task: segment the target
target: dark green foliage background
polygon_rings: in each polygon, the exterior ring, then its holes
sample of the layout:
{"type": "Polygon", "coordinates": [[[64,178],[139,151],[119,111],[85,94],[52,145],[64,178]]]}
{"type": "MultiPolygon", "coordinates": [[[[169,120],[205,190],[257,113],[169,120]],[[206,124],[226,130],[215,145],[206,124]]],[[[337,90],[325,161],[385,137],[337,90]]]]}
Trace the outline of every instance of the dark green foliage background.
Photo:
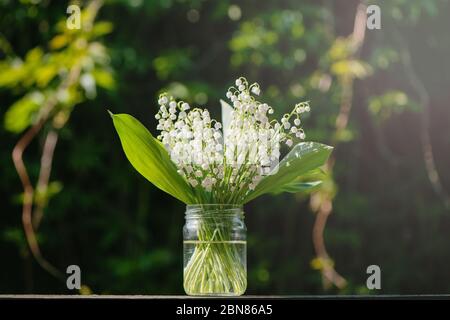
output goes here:
{"type": "MultiPolygon", "coordinates": [[[[63,189],[50,200],[38,236],[44,256],[62,270],[72,263],[81,266],[84,283],[97,294],[182,294],[182,233],[184,206],[148,183],[127,162],[106,110],[134,115],[154,133],[157,96],[162,88],[185,94],[185,99],[207,107],[219,118],[219,100],[236,77],[242,75],[261,84],[264,98],[275,107],[279,115],[299,100],[311,100],[312,114],[303,124],[309,140],[331,143],[345,75],[355,78],[353,105],[348,130],[337,138],[335,180],[337,193],[325,235],[327,246],[336,268],[349,282],[345,289],[324,291],[320,273],[310,265],[315,256],[311,238],[314,215],[308,207],[308,197],[288,194],[275,197],[263,196],[247,206],[249,294],[278,294],[369,293],[365,287],[367,265],[378,264],[382,270],[382,294],[450,293],[450,212],[432,189],[426,174],[420,141],[420,122],[425,112],[409,76],[399,60],[400,44],[395,35],[402,38],[412,59],[412,64],[430,97],[430,132],[437,166],[444,188],[450,192],[450,115],[449,100],[450,72],[449,3],[445,1],[377,1],[382,9],[382,30],[367,31],[359,65],[333,73],[330,50],[340,38],[348,36],[352,31],[357,1],[192,1],[162,0],[148,1],[117,0],[106,2],[100,12],[100,19],[112,22],[115,29],[101,40],[108,49],[116,83],[112,91],[98,89],[97,96],[76,106],[67,125],[62,129],[56,150],[51,180],[62,183],[63,189]],[[331,83],[327,90],[320,90],[313,84],[317,73],[330,75],[331,83]],[[240,6],[241,17],[234,21],[229,15],[230,5],[240,6]]],[[[0,126],[0,293],[69,293],[64,284],[51,277],[36,264],[28,251],[21,225],[21,185],[11,159],[11,151],[19,137],[0,126]]],[[[65,18],[66,1],[22,1],[0,0],[0,31],[21,58],[36,45],[44,47],[55,34],[54,24],[65,18]]],[[[41,136],[27,150],[25,157],[32,179],[37,179],[42,141],[41,136]]],[[[0,119],[19,96],[14,89],[0,88],[0,119]]]]}

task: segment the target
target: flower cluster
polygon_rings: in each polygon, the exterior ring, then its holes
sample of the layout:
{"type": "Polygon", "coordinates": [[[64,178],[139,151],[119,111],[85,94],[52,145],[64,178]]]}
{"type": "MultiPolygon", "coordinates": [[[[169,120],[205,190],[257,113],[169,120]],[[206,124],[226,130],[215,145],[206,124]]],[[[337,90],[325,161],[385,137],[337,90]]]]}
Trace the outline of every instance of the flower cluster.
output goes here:
{"type": "Polygon", "coordinates": [[[160,108],[155,117],[159,122],[157,128],[161,133],[158,137],[168,151],[179,172],[197,192],[207,191],[217,203],[238,201],[244,197],[249,190],[254,190],[261,179],[263,175],[273,173],[277,166],[280,156],[280,144],[284,143],[290,148],[293,144],[295,138],[305,139],[305,134],[301,126],[301,115],[311,110],[308,102],[303,102],[296,105],[291,113],[283,115],[280,122],[269,119],[269,115],[274,114],[274,109],[267,104],[257,101],[255,97],[260,94],[260,86],[256,83],[249,85],[246,79],[242,77],[237,79],[234,86],[229,88],[226,94],[232,105],[231,120],[224,129],[221,123],[211,118],[209,112],[205,109],[195,108],[191,109],[190,105],[183,101],[176,101],[165,93],[161,94],[158,101],[160,108]]]}

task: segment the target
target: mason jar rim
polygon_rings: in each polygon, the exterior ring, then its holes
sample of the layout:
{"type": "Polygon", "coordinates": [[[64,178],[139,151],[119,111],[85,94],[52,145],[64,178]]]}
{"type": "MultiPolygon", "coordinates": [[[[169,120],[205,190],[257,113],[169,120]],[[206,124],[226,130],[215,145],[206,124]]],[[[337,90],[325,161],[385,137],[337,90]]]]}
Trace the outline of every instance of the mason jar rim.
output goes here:
{"type": "Polygon", "coordinates": [[[242,215],[244,214],[243,209],[243,205],[235,204],[191,204],[186,206],[186,217],[194,217],[203,216],[201,217],[218,215],[222,216],[231,215],[231,216],[242,215]]]}

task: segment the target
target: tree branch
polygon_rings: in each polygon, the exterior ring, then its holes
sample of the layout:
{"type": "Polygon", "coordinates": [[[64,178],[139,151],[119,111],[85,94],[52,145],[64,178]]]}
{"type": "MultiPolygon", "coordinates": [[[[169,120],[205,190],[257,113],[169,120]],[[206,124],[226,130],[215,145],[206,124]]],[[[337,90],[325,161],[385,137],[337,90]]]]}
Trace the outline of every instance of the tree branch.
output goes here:
{"type": "Polygon", "coordinates": [[[57,278],[62,280],[64,275],[59,271],[42,256],[33,227],[32,220],[32,212],[34,189],[32,185],[25,165],[23,161],[23,153],[30,143],[42,128],[46,120],[42,119],[30,128],[21,138],[13,149],[12,156],[15,167],[23,186],[24,191],[23,198],[22,221],[25,234],[30,250],[38,263],[48,272],[57,278]]]}
{"type": "MultiPolygon", "coordinates": [[[[42,107],[39,121],[30,128],[26,132],[19,140],[15,146],[12,153],[12,158],[17,172],[21,181],[24,190],[22,214],[22,221],[26,238],[31,252],[41,267],[60,280],[64,278],[63,274],[58,270],[43,257],[40,250],[33,225],[33,219],[32,214],[33,206],[34,190],[25,165],[23,159],[23,153],[35,137],[41,130],[57,104],[57,98],[54,96],[47,100],[45,105],[42,107]]],[[[77,65],[70,70],[67,77],[65,78],[56,92],[59,92],[68,88],[76,82],[81,71],[81,67],[77,65]]]]}
{"type": "Polygon", "coordinates": [[[46,196],[45,194],[48,192],[48,187],[52,166],[53,157],[58,138],[58,133],[53,129],[48,132],[45,140],[41,159],[41,163],[39,176],[36,189],[37,193],[43,195],[44,199],[38,202],[33,213],[33,226],[36,231],[38,229],[43,216],[43,210],[47,203],[46,196]]]}
{"type": "MultiPolygon", "coordinates": [[[[332,284],[341,289],[346,286],[346,280],[335,270],[331,259],[327,251],[324,239],[324,232],[328,218],[333,209],[333,196],[326,192],[317,192],[312,195],[310,204],[312,209],[316,214],[316,218],[314,223],[312,238],[317,257],[321,263],[321,270],[324,287],[327,288],[332,284]]],[[[336,139],[340,132],[347,128],[349,118],[352,107],[354,78],[349,76],[342,79],[342,91],[340,109],[336,120],[334,137],[331,144],[335,146],[339,143],[336,139]]],[[[366,10],[367,6],[360,2],[355,13],[354,28],[352,34],[350,35],[353,57],[357,57],[364,42],[367,16],[366,10]]],[[[335,159],[332,155],[326,165],[326,171],[330,173],[334,170],[335,159]]]]}
{"type": "MultiPolygon", "coordinates": [[[[77,63],[70,68],[68,73],[57,88],[54,94],[50,98],[46,100],[39,113],[39,120],[27,130],[23,136],[19,139],[12,152],[12,158],[17,172],[21,181],[24,191],[22,213],[22,221],[27,242],[31,252],[40,266],[48,272],[60,280],[64,281],[64,275],[56,268],[45,259],[41,253],[33,224],[33,220],[37,229],[41,220],[45,204],[41,203],[36,205],[36,211],[37,217],[33,219],[33,204],[35,191],[32,184],[23,160],[23,154],[26,149],[50,118],[50,116],[58,104],[57,94],[66,90],[76,83],[77,83],[81,72],[81,63],[77,63]]],[[[58,136],[56,132],[52,129],[48,134],[45,142],[41,159],[41,165],[37,187],[38,191],[47,190],[51,169],[53,156],[58,136]]],[[[86,18],[83,24],[88,31],[92,28],[95,18],[104,1],[100,0],[93,0],[87,5],[86,14],[86,18]]]]}
{"type": "Polygon", "coordinates": [[[444,189],[437,169],[429,130],[430,122],[430,98],[427,89],[417,74],[413,66],[411,56],[406,42],[396,31],[394,34],[397,42],[401,45],[400,55],[402,63],[411,85],[416,92],[423,110],[421,119],[420,134],[420,139],[422,147],[423,157],[426,172],[431,185],[436,195],[440,198],[446,209],[450,209],[450,196],[444,189]]]}

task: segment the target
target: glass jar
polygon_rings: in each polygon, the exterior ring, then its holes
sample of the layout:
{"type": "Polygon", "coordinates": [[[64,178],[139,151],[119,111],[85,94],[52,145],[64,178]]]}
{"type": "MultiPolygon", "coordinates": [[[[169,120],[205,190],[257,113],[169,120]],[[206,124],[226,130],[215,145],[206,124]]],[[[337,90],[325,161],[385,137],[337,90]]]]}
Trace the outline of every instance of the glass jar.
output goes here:
{"type": "Polygon", "coordinates": [[[187,295],[239,296],[245,292],[247,283],[246,256],[246,227],[244,221],[244,214],[242,206],[234,205],[210,204],[202,205],[188,205],[186,209],[185,224],[183,229],[184,251],[184,289],[187,295]]]}

